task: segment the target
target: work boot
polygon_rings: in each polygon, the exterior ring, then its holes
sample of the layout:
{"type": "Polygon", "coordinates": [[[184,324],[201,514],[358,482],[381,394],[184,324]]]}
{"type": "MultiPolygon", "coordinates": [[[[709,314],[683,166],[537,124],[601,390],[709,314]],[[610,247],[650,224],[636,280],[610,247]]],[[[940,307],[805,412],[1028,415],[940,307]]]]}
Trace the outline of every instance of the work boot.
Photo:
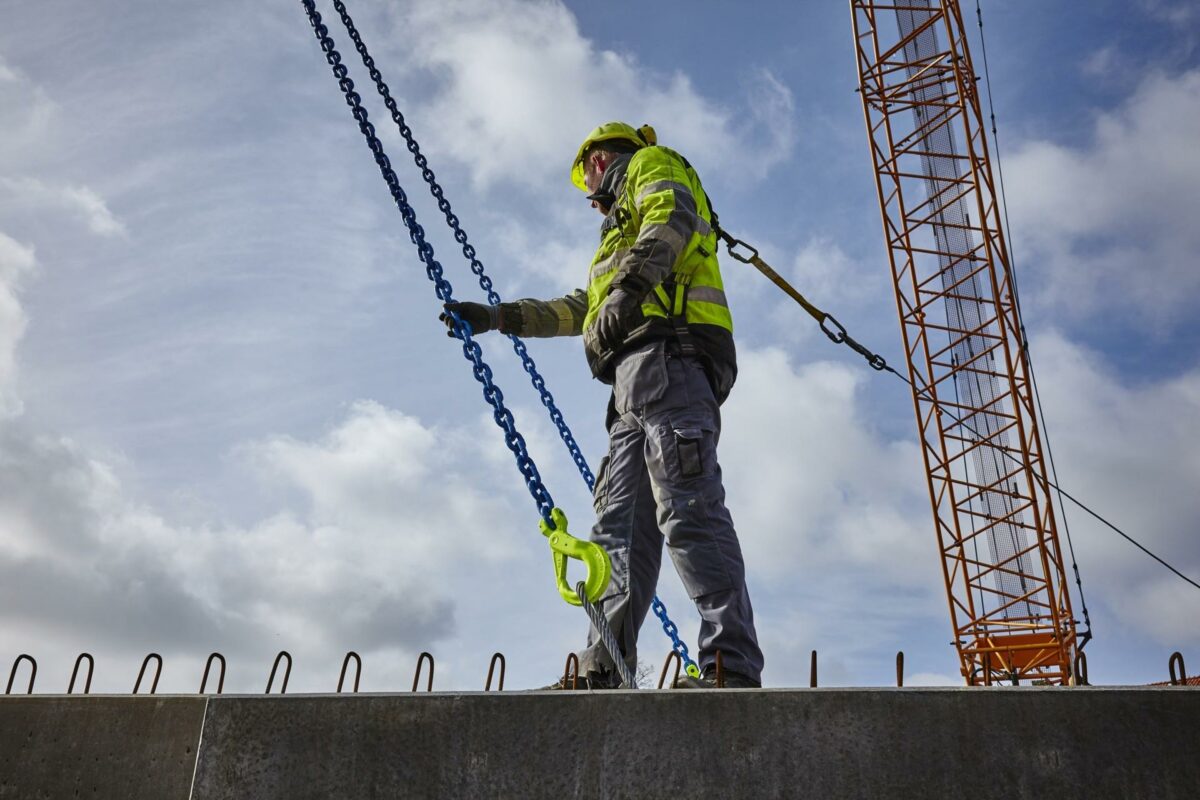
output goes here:
{"type": "MultiPolygon", "coordinates": [[[[714,665],[708,665],[699,677],[683,675],[676,679],[672,688],[679,689],[710,689],[717,688],[716,671],[714,665]]],[[[723,670],[723,688],[731,689],[752,688],[761,688],[761,682],[743,674],[729,670],[723,670]]]]}
{"type": "Polygon", "coordinates": [[[549,686],[541,687],[541,691],[550,690],[565,690],[569,691],[577,687],[578,690],[612,690],[621,688],[621,680],[618,674],[605,671],[591,672],[579,677],[576,683],[576,687],[572,686],[572,680],[565,676],[549,686]]]}

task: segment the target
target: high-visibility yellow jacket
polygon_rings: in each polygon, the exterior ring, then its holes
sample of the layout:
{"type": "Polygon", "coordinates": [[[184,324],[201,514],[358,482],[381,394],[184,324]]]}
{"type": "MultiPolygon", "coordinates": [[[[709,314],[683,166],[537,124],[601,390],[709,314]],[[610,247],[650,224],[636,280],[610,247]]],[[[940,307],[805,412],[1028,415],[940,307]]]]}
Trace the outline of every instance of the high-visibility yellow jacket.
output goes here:
{"type": "Polygon", "coordinates": [[[678,347],[681,333],[691,340],[721,399],[730,391],[737,370],[732,335],[732,319],[724,291],[717,255],[717,238],[707,197],[695,170],[675,150],[652,145],[615,158],[607,168],[596,196],[604,195],[610,210],[601,227],[601,242],[590,264],[586,289],[548,302],[525,300],[504,306],[507,319],[520,318],[518,333],[523,336],[583,335],[586,354],[594,376],[611,383],[612,359],[628,349],[654,339],[666,339],[678,347]],[[644,298],[641,307],[643,319],[628,331],[624,341],[611,350],[601,349],[594,334],[593,322],[611,290],[617,286],[644,298]]]}

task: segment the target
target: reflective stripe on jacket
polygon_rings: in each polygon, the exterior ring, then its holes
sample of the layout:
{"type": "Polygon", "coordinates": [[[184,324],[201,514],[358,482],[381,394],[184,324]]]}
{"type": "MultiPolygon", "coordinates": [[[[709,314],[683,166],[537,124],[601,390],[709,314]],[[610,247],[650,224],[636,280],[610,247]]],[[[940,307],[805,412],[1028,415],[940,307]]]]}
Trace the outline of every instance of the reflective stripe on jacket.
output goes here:
{"type": "Polygon", "coordinates": [[[678,153],[661,146],[641,148],[630,156],[615,158],[603,177],[615,199],[601,229],[601,242],[590,267],[587,288],[588,310],[583,322],[585,346],[594,375],[602,376],[614,355],[642,340],[675,334],[667,315],[683,315],[689,327],[712,326],[732,334],[732,319],[725,296],[716,252],[717,241],[707,197],[696,173],[678,153]],[[644,297],[641,309],[644,321],[630,330],[624,342],[611,352],[600,351],[594,336],[587,335],[601,306],[615,285],[644,297]]]}

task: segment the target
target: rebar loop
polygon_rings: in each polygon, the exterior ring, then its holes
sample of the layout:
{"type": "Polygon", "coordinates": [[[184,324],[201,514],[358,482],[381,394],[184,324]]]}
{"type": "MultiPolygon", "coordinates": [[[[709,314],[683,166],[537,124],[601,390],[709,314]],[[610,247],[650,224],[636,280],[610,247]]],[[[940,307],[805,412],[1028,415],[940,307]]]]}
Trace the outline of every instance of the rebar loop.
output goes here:
{"type": "Polygon", "coordinates": [[[810,688],[816,688],[818,685],[818,670],[817,665],[818,661],[817,650],[811,650],[810,663],[810,688]]]}
{"type": "Polygon", "coordinates": [[[903,687],[904,665],[904,655],[903,651],[898,651],[896,657],[896,687],[903,687]]]}
{"type": "Polygon", "coordinates": [[[282,659],[286,658],[287,663],[284,675],[282,680],[280,694],[285,694],[292,667],[292,658],[289,652],[280,650],[275,659],[269,677],[268,683],[265,690],[264,694],[270,694],[278,667],[282,659]]]}
{"type": "Polygon", "coordinates": [[[723,662],[723,652],[717,649],[715,660],[715,685],[717,689],[724,688],[725,684],[723,662]]]}
{"type": "Polygon", "coordinates": [[[223,655],[218,652],[213,652],[209,656],[206,662],[198,694],[205,694],[206,685],[214,659],[218,660],[220,665],[220,671],[218,677],[217,694],[223,693],[223,687],[226,670],[226,661],[223,655]]]}
{"type": "Polygon", "coordinates": [[[494,671],[498,661],[500,667],[500,671],[497,691],[503,691],[506,667],[506,663],[505,658],[502,653],[496,651],[491,658],[485,684],[484,691],[490,691],[492,683],[494,671]]]}
{"type": "Polygon", "coordinates": [[[422,666],[427,660],[429,667],[429,671],[426,692],[432,692],[432,688],[434,676],[434,660],[431,654],[427,652],[422,652],[418,658],[412,686],[412,690],[415,694],[422,672],[422,666]]]}
{"type": "Polygon", "coordinates": [[[569,688],[573,690],[578,690],[579,666],[579,661],[576,653],[572,652],[567,655],[562,682],[563,689],[569,688]]]}
{"type": "Polygon", "coordinates": [[[84,685],[83,694],[89,694],[94,670],[94,658],[88,653],[84,652],[79,655],[75,662],[66,694],[72,694],[76,681],[81,663],[86,659],[88,663],[88,668],[86,680],[84,685]]]}
{"type": "Polygon", "coordinates": [[[1185,668],[1183,656],[1181,652],[1177,651],[1170,656],[1168,665],[1169,667],[1170,681],[1172,685],[1187,685],[1187,676],[1185,668]],[[1176,665],[1178,665],[1178,676],[1176,672],[1176,665]]]}
{"type": "Polygon", "coordinates": [[[675,667],[670,688],[675,688],[678,681],[682,665],[682,659],[677,651],[671,650],[664,661],[657,686],[658,689],[663,689],[667,673],[668,666],[674,661],[675,667]]]}
{"type": "Polygon", "coordinates": [[[1086,653],[1080,650],[1076,652],[1074,663],[1074,668],[1076,683],[1077,686],[1085,686],[1089,685],[1088,674],[1088,666],[1086,653]]]}
{"type": "Polygon", "coordinates": [[[337,693],[342,693],[347,670],[352,658],[355,662],[355,672],[352,693],[358,693],[362,667],[362,662],[360,656],[354,651],[348,651],[344,658],[337,685],[337,693]]]}
{"type": "Polygon", "coordinates": [[[32,694],[37,672],[37,664],[35,659],[31,656],[27,654],[21,654],[14,660],[5,692],[6,695],[11,694],[12,687],[21,661],[27,661],[30,665],[30,676],[26,694],[32,694]]]}
{"type": "Polygon", "coordinates": [[[149,694],[155,694],[163,666],[163,659],[158,653],[152,653],[147,654],[143,661],[133,688],[132,694],[138,694],[146,669],[152,658],[156,661],[156,667],[149,694]]]}

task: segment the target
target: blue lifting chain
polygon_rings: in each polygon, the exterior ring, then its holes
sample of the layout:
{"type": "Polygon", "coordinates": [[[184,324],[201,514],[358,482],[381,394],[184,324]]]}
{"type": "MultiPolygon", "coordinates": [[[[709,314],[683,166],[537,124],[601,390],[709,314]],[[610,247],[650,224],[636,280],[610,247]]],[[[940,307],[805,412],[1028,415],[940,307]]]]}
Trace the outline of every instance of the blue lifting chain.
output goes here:
{"type": "MultiPolygon", "coordinates": [[[[402,188],[378,139],[343,64],[312,0],[301,0],[320,43],[395,199],[430,278],[435,283],[437,296],[444,302],[451,302],[451,287],[437,262],[402,188]]],[[[490,303],[494,305],[502,302],[443,191],[366,47],[342,0],[333,0],[333,4],[415,162],[462,250],[490,303]]],[[[493,407],[497,424],[505,431],[506,439],[544,520],[551,525],[549,514],[553,504],[525,447],[523,437],[516,431],[511,414],[504,406],[502,393],[491,381],[491,370],[483,361],[480,348],[464,331],[460,320],[456,320],[456,332],[463,341],[464,355],[474,363],[474,375],[484,386],[484,396],[493,407]]],[[[514,349],[589,490],[594,490],[594,476],[524,343],[517,335],[508,334],[514,349]]],[[[656,594],[651,607],[689,674],[698,675],[699,671],[661,599],[656,594]]]]}

